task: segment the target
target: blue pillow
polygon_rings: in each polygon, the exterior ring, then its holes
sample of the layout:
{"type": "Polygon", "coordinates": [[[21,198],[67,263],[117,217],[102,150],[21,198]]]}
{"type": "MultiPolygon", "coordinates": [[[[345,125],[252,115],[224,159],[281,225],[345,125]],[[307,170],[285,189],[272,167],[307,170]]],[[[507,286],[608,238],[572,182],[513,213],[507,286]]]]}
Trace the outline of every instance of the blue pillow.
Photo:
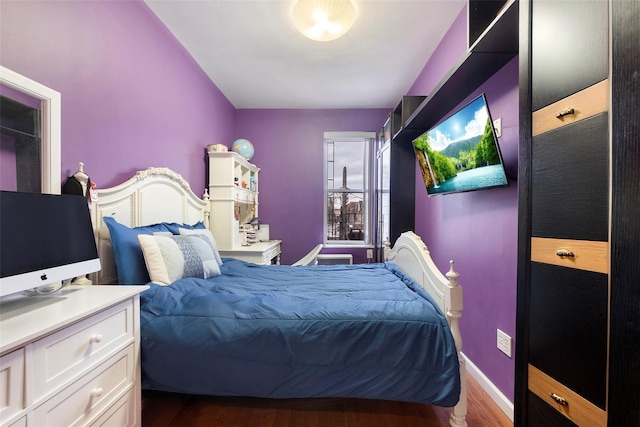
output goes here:
{"type": "Polygon", "coordinates": [[[119,284],[126,285],[136,285],[150,283],[150,278],[146,266],[142,250],[136,237],[140,234],[152,234],[155,232],[166,232],[170,230],[166,223],[130,228],[117,222],[113,217],[102,217],[109,230],[112,244],[117,271],[119,284]]]}
{"type": "Polygon", "coordinates": [[[181,228],[186,229],[206,229],[205,225],[202,221],[198,221],[198,222],[192,225],[187,224],[169,223],[162,223],[173,234],[176,235],[180,235],[179,229],[181,228]]]}

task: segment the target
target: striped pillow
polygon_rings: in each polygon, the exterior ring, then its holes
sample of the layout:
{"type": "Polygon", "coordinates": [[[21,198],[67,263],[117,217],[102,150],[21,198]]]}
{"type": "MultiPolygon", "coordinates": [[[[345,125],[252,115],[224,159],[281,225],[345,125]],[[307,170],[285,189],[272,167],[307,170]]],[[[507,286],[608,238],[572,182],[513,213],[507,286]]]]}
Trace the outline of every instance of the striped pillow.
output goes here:
{"type": "Polygon", "coordinates": [[[139,234],[138,239],[151,281],[161,285],[169,285],[175,281],[184,277],[207,278],[221,275],[220,268],[210,244],[203,235],[184,236],[176,235],[168,236],[139,234]]]}

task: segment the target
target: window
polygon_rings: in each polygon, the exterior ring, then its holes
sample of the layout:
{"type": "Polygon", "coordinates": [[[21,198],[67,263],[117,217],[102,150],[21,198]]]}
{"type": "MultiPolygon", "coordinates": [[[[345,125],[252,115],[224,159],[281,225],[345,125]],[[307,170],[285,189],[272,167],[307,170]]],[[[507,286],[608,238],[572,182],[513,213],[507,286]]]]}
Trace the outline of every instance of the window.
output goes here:
{"type": "Polygon", "coordinates": [[[325,203],[324,244],[328,246],[365,246],[371,244],[371,160],[371,147],[375,138],[375,133],[365,132],[342,133],[326,132],[324,142],[324,150],[325,178],[324,193],[325,203]]]}

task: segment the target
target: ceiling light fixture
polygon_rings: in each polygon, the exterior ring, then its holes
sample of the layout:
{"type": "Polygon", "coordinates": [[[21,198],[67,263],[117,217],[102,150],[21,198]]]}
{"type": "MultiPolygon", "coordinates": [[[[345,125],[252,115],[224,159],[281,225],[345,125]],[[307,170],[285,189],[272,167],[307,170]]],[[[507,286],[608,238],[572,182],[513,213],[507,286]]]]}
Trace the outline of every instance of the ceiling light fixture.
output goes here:
{"type": "Polygon", "coordinates": [[[292,13],[292,19],[296,27],[302,34],[311,39],[318,41],[329,41],[337,39],[346,33],[352,26],[356,18],[356,10],[354,5],[351,0],[298,0],[294,6],[292,13]]]}

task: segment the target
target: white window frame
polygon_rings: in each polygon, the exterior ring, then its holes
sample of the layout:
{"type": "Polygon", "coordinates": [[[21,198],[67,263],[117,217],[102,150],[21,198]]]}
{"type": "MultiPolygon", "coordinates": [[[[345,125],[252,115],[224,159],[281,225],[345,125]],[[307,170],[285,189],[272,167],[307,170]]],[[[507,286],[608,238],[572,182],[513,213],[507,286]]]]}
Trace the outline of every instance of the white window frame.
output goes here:
{"type": "Polygon", "coordinates": [[[376,132],[324,132],[323,155],[323,242],[326,247],[372,247],[372,240],[373,232],[372,228],[373,210],[373,171],[374,169],[372,153],[376,137],[376,132]],[[347,192],[358,192],[362,190],[364,195],[363,206],[365,211],[364,216],[364,240],[328,240],[328,198],[330,192],[334,192],[337,190],[328,188],[328,170],[329,162],[327,154],[328,153],[327,144],[333,142],[351,142],[363,142],[365,146],[364,153],[364,184],[364,189],[353,189],[347,192]]]}

